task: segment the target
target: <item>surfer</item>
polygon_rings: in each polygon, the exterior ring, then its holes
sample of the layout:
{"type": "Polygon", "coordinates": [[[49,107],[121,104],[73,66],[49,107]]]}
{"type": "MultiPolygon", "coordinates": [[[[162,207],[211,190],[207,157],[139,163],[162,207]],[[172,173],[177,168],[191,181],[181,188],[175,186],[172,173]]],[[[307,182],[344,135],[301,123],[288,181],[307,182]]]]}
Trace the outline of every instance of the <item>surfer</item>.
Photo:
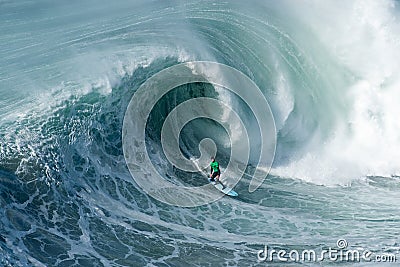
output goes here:
{"type": "Polygon", "coordinates": [[[216,181],[219,182],[220,174],[219,164],[215,159],[214,157],[211,157],[211,161],[210,165],[211,169],[210,180],[214,182],[216,177],[216,181]]]}

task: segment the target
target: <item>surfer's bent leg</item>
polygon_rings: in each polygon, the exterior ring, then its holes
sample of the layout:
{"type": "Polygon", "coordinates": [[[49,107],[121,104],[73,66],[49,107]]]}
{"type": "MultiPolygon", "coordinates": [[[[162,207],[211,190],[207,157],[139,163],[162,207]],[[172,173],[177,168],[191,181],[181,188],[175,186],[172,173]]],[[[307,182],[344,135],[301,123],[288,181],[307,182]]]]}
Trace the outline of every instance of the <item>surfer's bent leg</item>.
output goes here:
{"type": "Polygon", "coordinates": [[[220,171],[214,173],[217,174],[215,176],[217,181],[219,181],[220,177],[220,171]]]}
{"type": "Polygon", "coordinates": [[[211,176],[211,181],[215,181],[215,178],[218,178],[216,180],[218,181],[219,180],[220,172],[219,171],[217,172],[213,172],[211,176]]]}

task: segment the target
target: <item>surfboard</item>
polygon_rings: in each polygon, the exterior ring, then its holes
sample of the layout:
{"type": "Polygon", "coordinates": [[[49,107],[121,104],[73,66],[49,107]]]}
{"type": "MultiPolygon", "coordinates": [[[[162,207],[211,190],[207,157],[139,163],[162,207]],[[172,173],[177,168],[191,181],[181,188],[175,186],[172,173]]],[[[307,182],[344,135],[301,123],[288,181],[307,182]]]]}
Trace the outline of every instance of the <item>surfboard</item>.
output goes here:
{"type": "Polygon", "coordinates": [[[209,177],[208,180],[216,189],[225,194],[229,196],[235,197],[238,196],[238,193],[236,192],[231,188],[225,187],[219,182],[211,181],[211,180],[209,177]]]}

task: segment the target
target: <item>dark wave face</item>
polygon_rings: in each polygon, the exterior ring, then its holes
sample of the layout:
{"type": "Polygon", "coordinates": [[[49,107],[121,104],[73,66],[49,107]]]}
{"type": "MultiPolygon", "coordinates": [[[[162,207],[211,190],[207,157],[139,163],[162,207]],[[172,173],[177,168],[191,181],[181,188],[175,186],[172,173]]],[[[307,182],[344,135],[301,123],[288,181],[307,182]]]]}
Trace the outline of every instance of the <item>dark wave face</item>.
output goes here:
{"type": "MultiPolygon", "coordinates": [[[[0,266],[246,266],[262,264],[257,254],[267,246],[272,249],[297,250],[338,248],[340,239],[345,239],[348,248],[371,252],[373,257],[385,253],[396,255],[399,251],[399,225],[400,123],[398,119],[399,79],[399,10],[397,1],[256,1],[121,1],[117,3],[106,1],[0,1],[0,266]],[[145,130],[146,151],[159,174],[166,180],[178,185],[199,186],[208,184],[204,175],[180,170],[168,161],[162,147],[162,125],[175,107],[190,99],[208,97],[224,101],[237,112],[250,135],[250,155],[245,174],[234,188],[240,196],[234,198],[225,197],[209,204],[187,208],[167,204],[152,197],[137,183],[127,166],[123,148],[122,131],[127,108],[136,91],[152,76],[169,67],[189,61],[211,61],[227,65],[243,73],[255,83],[269,103],[276,126],[276,154],[270,173],[257,191],[249,192],[249,184],[264,141],[250,105],[225,89],[201,82],[182,85],[165,95],[152,109],[145,130]]],[[[228,165],[232,149],[229,133],[212,119],[200,118],[187,123],[179,135],[179,149],[188,160],[200,157],[199,143],[205,138],[213,139],[217,148],[216,156],[223,169],[228,165]]],[[[275,260],[270,266],[285,264],[275,260]]],[[[363,266],[358,260],[348,263],[363,266]]],[[[305,263],[319,266],[319,261],[305,263]]]]}

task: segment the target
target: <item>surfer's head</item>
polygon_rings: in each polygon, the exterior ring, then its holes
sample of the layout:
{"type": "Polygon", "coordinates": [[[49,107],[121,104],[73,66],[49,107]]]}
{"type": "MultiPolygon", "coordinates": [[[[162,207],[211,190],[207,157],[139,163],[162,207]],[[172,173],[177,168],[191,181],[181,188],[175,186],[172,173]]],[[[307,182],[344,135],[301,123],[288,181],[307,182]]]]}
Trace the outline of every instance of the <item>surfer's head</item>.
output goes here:
{"type": "Polygon", "coordinates": [[[215,160],[215,158],[213,157],[211,157],[211,161],[214,162],[215,160]]]}

